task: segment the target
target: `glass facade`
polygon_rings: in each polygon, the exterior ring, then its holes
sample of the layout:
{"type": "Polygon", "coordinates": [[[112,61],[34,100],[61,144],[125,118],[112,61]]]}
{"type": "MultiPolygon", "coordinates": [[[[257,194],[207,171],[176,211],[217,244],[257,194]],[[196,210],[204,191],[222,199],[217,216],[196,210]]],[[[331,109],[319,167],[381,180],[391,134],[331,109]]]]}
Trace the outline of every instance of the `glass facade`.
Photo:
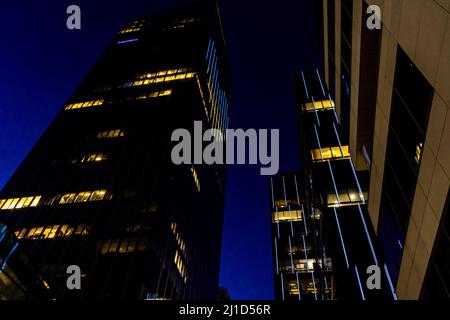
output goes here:
{"type": "Polygon", "coordinates": [[[1,219],[17,237],[20,247],[30,253],[29,259],[54,291],[56,299],[217,299],[225,182],[225,167],[219,165],[175,166],[171,160],[171,133],[178,128],[192,129],[194,121],[202,121],[203,128],[227,129],[228,124],[231,81],[218,9],[215,5],[194,4],[130,22],[116,37],[0,193],[1,219]],[[67,290],[67,265],[78,265],[81,270],[81,290],[67,290]]]}
{"type": "Polygon", "coordinates": [[[378,231],[393,279],[397,281],[407,229],[410,219],[411,211],[418,175],[421,155],[426,132],[433,94],[434,90],[400,46],[398,49],[388,137],[385,164],[378,231]]]}
{"type": "Polygon", "coordinates": [[[438,234],[436,238],[435,247],[431,256],[427,273],[422,289],[421,299],[428,300],[448,301],[450,298],[450,249],[449,245],[450,241],[450,193],[448,191],[446,205],[444,209],[438,234]]]}
{"type": "Polygon", "coordinates": [[[367,266],[377,265],[384,270],[384,263],[380,256],[380,249],[375,239],[374,231],[369,222],[367,210],[367,187],[354,167],[348,149],[348,137],[342,134],[342,128],[338,123],[334,103],[317,70],[309,73],[302,72],[295,77],[301,157],[302,172],[281,175],[271,180],[271,208],[276,298],[282,300],[355,300],[390,299],[395,298],[395,293],[389,283],[389,275],[383,271],[381,275],[383,283],[381,290],[370,290],[365,286],[367,266]],[[329,101],[328,108],[309,108],[317,105],[317,101],[329,101]]]}

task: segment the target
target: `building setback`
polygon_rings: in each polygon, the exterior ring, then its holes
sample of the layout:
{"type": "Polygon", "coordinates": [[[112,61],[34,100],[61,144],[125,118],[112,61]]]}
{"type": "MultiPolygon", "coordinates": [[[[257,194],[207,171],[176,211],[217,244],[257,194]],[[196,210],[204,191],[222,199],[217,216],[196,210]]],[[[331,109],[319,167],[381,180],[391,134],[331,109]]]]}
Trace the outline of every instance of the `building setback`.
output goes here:
{"type": "Polygon", "coordinates": [[[225,44],[217,5],[194,4],[132,21],[121,30],[0,193],[0,218],[17,237],[19,249],[27,254],[33,265],[59,299],[217,299],[225,182],[225,167],[215,165],[174,165],[171,160],[171,133],[178,128],[192,129],[194,121],[202,121],[203,127],[224,130],[228,127],[231,101],[231,82],[228,63],[225,54],[225,44]],[[80,266],[81,272],[81,290],[68,290],[66,286],[68,265],[80,266]]]}
{"type": "Polygon", "coordinates": [[[450,3],[436,0],[399,1],[381,0],[323,0],[325,79],[335,98],[338,117],[349,128],[349,149],[357,171],[369,170],[368,208],[371,222],[381,243],[385,260],[399,299],[450,300],[450,231],[449,227],[450,145],[450,25],[449,21],[450,3]],[[370,30],[365,22],[375,12],[367,9],[374,4],[380,9],[381,29],[370,30]]]}

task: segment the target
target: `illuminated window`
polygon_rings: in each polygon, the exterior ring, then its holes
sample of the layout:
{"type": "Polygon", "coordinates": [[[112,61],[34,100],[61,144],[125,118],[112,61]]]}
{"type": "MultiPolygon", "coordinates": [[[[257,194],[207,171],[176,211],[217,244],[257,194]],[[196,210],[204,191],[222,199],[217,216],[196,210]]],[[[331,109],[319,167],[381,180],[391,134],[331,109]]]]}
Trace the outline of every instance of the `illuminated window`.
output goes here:
{"type": "Polygon", "coordinates": [[[100,139],[108,139],[120,137],[126,136],[123,130],[118,129],[116,130],[112,130],[99,132],[97,135],[97,138],[100,139]]]}
{"type": "Polygon", "coordinates": [[[415,158],[417,164],[421,163],[420,162],[420,161],[422,154],[423,147],[423,143],[419,143],[416,147],[416,151],[415,158]]]}
{"type": "Polygon", "coordinates": [[[272,221],[275,222],[295,221],[301,221],[302,219],[302,211],[300,210],[283,210],[278,212],[274,211],[272,213],[272,221]]]}
{"type": "Polygon", "coordinates": [[[303,110],[307,112],[327,110],[329,109],[333,109],[335,106],[334,102],[329,100],[325,100],[321,101],[315,101],[314,104],[312,102],[304,104],[303,109],[303,110]]]}
{"type": "Polygon", "coordinates": [[[96,106],[100,106],[104,104],[104,100],[93,100],[89,101],[70,104],[65,107],[65,110],[72,110],[82,108],[84,108],[96,106]]]}
{"type": "Polygon", "coordinates": [[[172,222],[174,223],[171,223],[171,229],[174,235],[177,242],[179,248],[183,254],[186,260],[187,260],[187,256],[186,247],[185,243],[179,232],[177,230],[177,226],[176,222],[172,222]]]}
{"type": "Polygon", "coordinates": [[[41,199],[41,196],[36,196],[34,197],[32,196],[30,197],[13,198],[7,199],[0,199],[0,208],[1,210],[22,209],[20,208],[34,207],[38,206],[39,203],[41,199]]]}
{"type": "Polygon", "coordinates": [[[356,205],[363,203],[366,198],[367,200],[367,192],[363,192],[362,196],[356,189],[347,189],[340,191],[338,195],[339,199],[337,198],[335,193],[333,192],[329,193],[326,200],[328,208],[329,207],[351,206],[356,205]]]}
{"type": "Polygon", "coordinates": [[[200,192],[200,182],[196,171],[194,167],[191,167],[191,170],[194,181],[198,192],[200,192]]]}
{"type": "Polygon", "coordinates": [[[105,161],[108,159],[108,155],[104,153],[92,153],[94,154],[89,154],[85,156],[78,160],[79,159],[75,159],[72,163],[80,163],[99,162],[105,161]]]}
{"type": "Polygon", "coordinates": [[[100,249],[100,254],[115,253],[128,253],[138,251],[142,251],[146,249],[146,245],[141,245],[142,243],[138,246],[138,238],[126,238],[124,239],[109,239],[105,240],[100,249]]]}
{"type": "Polygon", "coordinates": [[[65,225],[51,225],[53,226],[42,227],[44,226],[34,227],[29,229],[25,228],[15,231],[14,233],[18,239],[39,240],[43,239],[66,238],[74,234],[78,236],[86,236],[89,231],[89,226],[85,225],[77,225],[75,233],[73,232],[75,228],[73,226],[65,225]]]}
{"type": "Polygon", "coordinates": [[[321,149],[315,149],[311,150],[312,161],[316,162],[325,161],[331,159],[346,159],[350,158],[349,148],[346,144],[346,146],[342,146],[342,151],[341,153],[341,148],[339,146],[335,147],[325,147],[321,149]]]}
{"type": "MultiPolygon", "coordinates": [[[[146,94],[143,94],[133,99],[137,100],[141,100],[155,98],[159,97],[168,96],[172,94],[172,90],[170,89],[167,90],[157,91],[146,94]]],[[[143,80],[143,84],[147,84],[146,81],[148,80],[144,81],[143,80]]]]}
{"type": "Polygon", "coordinates": [[[181,256],[178,250],[175,251],[174,261],[175,265],[176,265],[179,272],[185,283],[187,282],[187,276],[185,266],[181,256]]]}
{"type": "Polygon", "coordinates": [[[119,32],[119,34],[124,34],[140,31],[141,29],[140,27],[136,27],[134,28],[130,28],[124,29],[119,32]]]}
{"type": "MultiPolygon", "coordinates": [[[[138,76],[139,80],[132,82],[126,83],[120,87],[122,88],[136,86],[150,85],[156,83],[168,82],[185,79],[194,78],[196,74],[193,72],[189,72],[184,68],[182,69],[178,69],[168,70],[145,74],[138,76]]],[[[157,96],[171,95],[171,90],[167,90],[161,93],[163,94],[157,96]]]]}
{"type": "Polygon", "coordinates": [[[75,193],[70,193],[60,196],[59,204],[66,204],[73,203],[88,202],[97,201],[108,200],[112,198],[112,194],[108,193],[107,190],[97,190],[95,191],[90,191],[75,193]]]}

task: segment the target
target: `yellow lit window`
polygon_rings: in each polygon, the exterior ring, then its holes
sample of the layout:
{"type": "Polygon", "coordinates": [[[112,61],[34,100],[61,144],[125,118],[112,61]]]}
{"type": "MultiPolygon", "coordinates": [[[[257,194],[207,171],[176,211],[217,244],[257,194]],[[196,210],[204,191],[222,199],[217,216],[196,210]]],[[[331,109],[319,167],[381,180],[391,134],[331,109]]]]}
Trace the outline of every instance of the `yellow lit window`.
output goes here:
{"type": "Polygon", "coordinates": [[[88,202],[91,195],[91,192],[79,192],[75,198],[74,202],[77,203],[84,202],[88,202]]]}
{"type": "Polygon", "coordinates": [[[342,156],[342,154],[340,150],[340,147],[332,147],[331,149],[332,153],[332,157],[335,158],[343,157],[342,156]]]}
{"type": "Polygon", "coordinates": [[[125,134],[123,130],[118,129],[116,130],[112,130],[99,132],[97,135],[97,138],[100,139],[107,139],[121,137],[125,136],[125,134]]]}
{"type": "Polygon", "coordinates": [[[313,162],[322,161],[323,156],[323,160],[336,159],[348,159],[350,156],[349,149],[347,145],[346,146],[342,146],[342,151],[341,153],[341,148],[339,146],[335,147],[325,147],[321,149],[315,149],[311,150],[311,154],[313,162]]]}
{"type": "Polygon", "coordinates": [[[421,157],[422,155],[423,143],[418,143],[420,144],[416,145],[416,150],[415,159],[417,164],[421,163],[420,162],[421,157]]]}
{"type": "Polygon", "coordinates": [[[90,197],[90,201],[100,201],[104,199],[106,194],[106,190],[97,190],[93,192],[92,191],[92,196],[90,197]]]}
{"type": "Polygon", "coordinates": [[[303,109],[303,110],[307,112],[316,111],[320,111],[324,110],[333,109],[335,106],[334,102],[329,100],[325,100],[321,101],[315,101],[314,104],[312,102],[306,103],[304,104],[303,109]]]}
{"type": "Polygon", "coordinates": [[[200,192],[200,182],[196,171],[194,167],[191,167],[191,170],[194,181],[198,192],[200,192]]]}
{"type": "Polygon", "coordinates": [[[73,203],[74,200],[76,196],[76,193],[68,193],[70,194],[66,194],[61,197],[63,198],[61,198],[59,203],[62,204],[73,203]]]}
{"type": "Polygon", "coordinates": [[[302,219],[302,211],[300,210],[285,210],[281,211],[276,211],[272,212],[272,221],[275,222],[295,221],[301,221],[302,219]]]}
{"type": "MultiPolygon", "coordinates": [[[[94,154],[90,154],[83,157],[80,161],[81,163],[92,162],[98,162],[105,161],[108,159],[108,155],[104,153],[96,153],[94,154]]],[[[73,162],[75,163],[78,161],[76,160],[73,162]]]]}
{"type": "Polygon", "coordinates": [[[335,207],[352,206],[357,205],[361,203],[366,199],[367,199],[367,192],[363,192],[362,196],[356,189],[345,189],[341,191],[340,191],[338,195],[339,199],[337,198],[336,194],[332,192],[327,195],[327,206],[330,207],[335,207]]]}
{"type": "Polygon", "coordinates": [[[88,101],[70,104],[65,107],[65,110],[72,110],[76,109],[103,105],[104,101],[105,100],[90,100],[92,101],[88,101]]]}
{"type": "Polygon", "coordinates": [[[35,207],[39,204],[41,197],[42,196],[38,196],[34,197],[26,197],[16,198],[4,199],[0,199],[0,206],[1,210],[8,210],[25,208],[30,207],[35,207]]]}
{"type": "Polygon", "coordinates": [[[195,76],[195,72],[187,72],[188,70],[184,68],[180,69],[167,70],[153,73],[149,73],[138,76],[138,79],[148,79],[141,82],[141,80],[130,83],[127,83],[120,87],[137,86],[146,85],[155,83],[168,82],[189,78],[193,78],[195,76]]]}

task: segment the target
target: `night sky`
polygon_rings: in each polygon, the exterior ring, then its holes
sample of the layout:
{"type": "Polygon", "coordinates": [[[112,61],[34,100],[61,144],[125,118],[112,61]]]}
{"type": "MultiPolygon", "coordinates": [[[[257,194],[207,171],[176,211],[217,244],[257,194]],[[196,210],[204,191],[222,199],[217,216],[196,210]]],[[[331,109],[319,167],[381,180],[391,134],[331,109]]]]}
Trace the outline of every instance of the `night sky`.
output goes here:
{"type": "MultiPolygon", "coordinates": [[[[79,0],[61,1],[42,0],[38,1],[0,1],[0,28],[2,36],[0,51],[0,190],[10,177],[55,116],[122,26],[130,19],[163,10],[186,2],[181,0],[171,0],[83,1],[79,0]],[[73,4],[80,5],[82,13],[82,30],[70,31],[66,28],[66,8],[73,4]]],[[[221,2],[221,13],[233,77],[233,116],[230,128],[280,128],[280,171],[299,170],[299,161],[292,78],[294,72],[319,66],[321,59],[317,52],[316,23],[313,6],[316,0],[290,0],[264,1],[225,0],[221,2]]],[[[274,299],[270,224],[268,178],[259,176],[259,166],[229,166],[228,170],[220,284],[227,287],[233,299],[274,299]]]]}

